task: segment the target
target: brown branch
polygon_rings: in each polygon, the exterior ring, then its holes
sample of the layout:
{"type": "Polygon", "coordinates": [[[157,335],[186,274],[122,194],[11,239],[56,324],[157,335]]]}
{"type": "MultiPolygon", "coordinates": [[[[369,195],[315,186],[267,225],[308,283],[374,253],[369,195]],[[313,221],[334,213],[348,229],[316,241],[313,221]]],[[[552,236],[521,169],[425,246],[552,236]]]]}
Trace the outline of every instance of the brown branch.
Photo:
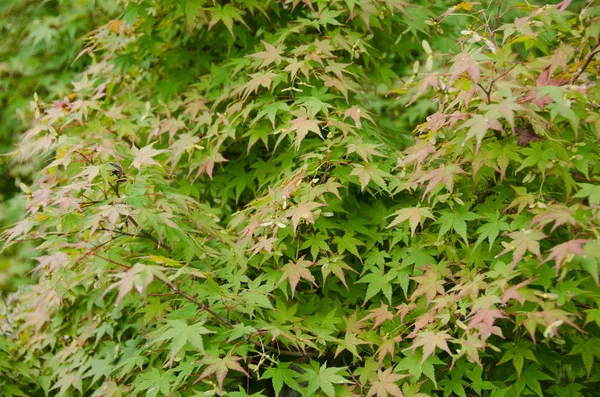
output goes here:
{"type": "Polygon", "coordinates": [[[595,56],[596,54],[600,53],[600,36],[597,40],[597,44],[591,49],[591,51],[586,58],[583,65],[572,78],[569,84],[573,84],[581,75],[584,72],[595,56]]]}

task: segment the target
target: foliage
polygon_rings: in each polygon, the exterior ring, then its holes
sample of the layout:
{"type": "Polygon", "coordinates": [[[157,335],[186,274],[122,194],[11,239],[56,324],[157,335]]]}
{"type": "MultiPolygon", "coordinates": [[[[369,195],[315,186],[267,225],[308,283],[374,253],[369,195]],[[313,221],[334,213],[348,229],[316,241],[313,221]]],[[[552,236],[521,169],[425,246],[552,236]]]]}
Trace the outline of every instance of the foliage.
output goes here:
{"type": "Polygon", "coordinates": [[[74,84],[73,94],[51,104],[34,102],[37,118],[15,151],[15,161],[42,165],[34,183],[23,188],[27,201],[25,217],[3,233],[6,247],[37,239],[37,282],[6,300],[0,367],[0,390],[7,395],[181,396],[214,395],[246,396],[295,391],[303,395],[345,396],[588,395],[599,388],[600,333],[599,240],[600,119],[596,81],[600,40],[599,7],[592,3],[537,5],[516,2],[415,4],[401,1],[306,0],[210,2],[203,0],[125,0],[120,17],[92,31],[81,55],[93,59],[74,84]]]}
{"type": "MultiPolygon", "coordinates": [[[[30,183],[39,165],[35,163],[10,165],[6,153],[12,151],[15,138],[30,126],[34,115],[30,112],[29,103],[36,98],[40,100],[48,97],[52,99],[61,98],[70,93],[70,82],[90,63],[88,58],[75,59],[83,43],[84,36],[98,24],[106,22],[108,16],[116,11],[116,3],[105,1],[97,4],[75,0],[38,1],[22,0],[3,0],[0,4],[0,80],[0,161],[0,225],[5,226],[16,222],[23,212],[25,201],[20,195],[19,182],[30,183]]],[[[0,257],[0,290],[13,290],[28,279],[25,274],[31,267],[30,251],[33,245],[26,247],[22,245],[16,250],[6,250],[0,257]]]]}

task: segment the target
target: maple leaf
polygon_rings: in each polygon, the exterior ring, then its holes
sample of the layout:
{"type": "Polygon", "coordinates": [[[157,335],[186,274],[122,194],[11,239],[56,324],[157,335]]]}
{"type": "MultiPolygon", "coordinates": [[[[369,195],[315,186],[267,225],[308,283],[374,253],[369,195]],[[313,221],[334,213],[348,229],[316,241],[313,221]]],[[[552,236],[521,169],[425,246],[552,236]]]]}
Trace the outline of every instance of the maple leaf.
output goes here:
{"type": "Polygon", "coordinates": [[[278,362],[276,366],[268,369],[261,375],[261,379],[272,379],[273,387],[276,396],[279,396],[284,384],[294,390],[301,392],[301,388],[297,382],[294,378],[298,376],[298,372],[288,367],[292,364],[288,362],[278,362]]]}
{"type": "Polygon", "coordinates": [[[573,47],[562,42],[558,48],[557,48],[545,67],[549,68],[548,72],[551,77],[555,70],[559,67],[562,69],[563,73],[567,71],[567,63],[569,59],[574,52],[574,48],[573,47]]]}
{"type": "Polygon", "coordinates": [[[156,276],[162,279],[167,279],[157,266],[148,266],[141,263],[137,263],[125,272],[116,274],[115,277],[120,280],[113,284],[105,291],[103,295],[113,289],[118,288],[118,295],[115,304],[116,307],[124,297],[135,287],[138,292],[142,295],[148,286],[156,276]]]}
{"type": "Polygon", "coordinates": [[[473,137],[476,137],[476,152],[478,152],[480,148],[482,142],[488,130],[491,129],[498,131],[503,131],[502,124],[489,113],[485,115],[478,114],[474,116],[468,120],[463,124],[463,127],[470,127],[467,133],[465,140],[469,140],[473,137]]]}
{"type": "Polygon", "coordinates": [[[419,183],[428,182],[425,190],[422,199],[440,183],[444,183],[450,193],[452,193],[455,174],[456,175],[467,173],[456,164],[452,164],[448,166],[443,164],[438,168],[429,170],[420,175],[416,182],[419,183]]]}
{"type": "Polygon", "coordinates": [[[296,149],[299,150],[301,144],[303,139],[305,138],[309,131],[313,132],[323,139],[320,129],[319,124],[320,122],[314,120],[308,119],[305,117],[301,116],[291,120],[290,125],[286,132],[287,133],[294,131],[296,132],[296,137],[295,141],[296,145],[296,149]]]}
{"type": "Polygon", "coordinates": [[[273,244],[277,242],[279,240],[275,237],[268,238],[267,236],[261,236],[259,239],[258,243],[253,247],[252,246],[252,251],[253,251],[251,256],[254,256],[263,250],[267,252],[267,253],[271,253],[273,244]]]}
{"type": "Polygon", "coordinates": [[[281,54],[283,50],[270,44],[266,42],[261,40],[261,42],[264,46],[266,50],[257,53],[248,55],[248,57],[258,59],[262,61],[258,68],[263,68],[268,66],[273,63],[277,65],[281,63],[282,59],[281,54]]]}
{"type": "Polygon", "coordinates": [[[383,145],[380,144],[368,144],[361,142],[355,143],[348,144],[347,149],[347,154],[356,153],[367,163],[369,162],[369,155],[375,156],[386,157],[382,154],[376,151],[375,149],[383,145]]]}
{"type": "Polygon", "coordinates": [[[389,354],[392,360],[394,359],[395,351],[396,344],[403,340],[401,336],[396,336],[396,337],[385,340],[379,347],[377,351],[378,355],[378,360],[380,369],[386,356],[389,354]]]}
{"type": "MultiPolygon", "coordinates": [[[[335,397],[335,390],[333,384],[339,384],[348,383],[348,381],[342,376],[338,372],[345,371],[345,367],[327,367],[326,362],[320,366],[319,371],[315,371],[312,366],[306,369],[306,372],[299,377],[299,380],[308,382],[307,387],[307,395],[315,395],[315,392],[319,389],[329,397],[335,397]]],[[[314,365],[317,363],[310,362],[314,365]]]]}
{"type": "Polygon", "coordinates": [[[216,4],[216,7],[207,9],[212,12],[212,17],[209,22],[208,29],[209,31],[214,25],[220,21],[225,25],[233,38],[235,37],[233,30],[233,24],[234,20],[240,22],[249,29],[248,25],[245,22],[242,17],[244,11],[236,9],[233,5],[228,3],[223,6],[216,4]]]}
{"type": "Polygon", "coordinates": [[[329,274],[332,273],[339,279],[348,291],[347,283],[345,277],[344,270],[348,270],[353,272],[358,274],[358,272],[344,262],[341,255],[341,257],[336,257],[325,259],[318,262],[323,264],[321,268],[323,279],[323,284],[324,284],[329,274]]]}
{"type": "Polygon", "coordinates": [[[456,206],[452,211],[442,211],[440,218],[435,222],[441,225],[438,234],[438,239],[451,229],[453,229],[465,242],[468,246],[467,226],[466,221],[475,220],[482,217],[472,212],[468,211],[468,205],[456,206]]]}
{"type": "Polygon", "coordinates": [[[464,355],[466,355],[469,360],[470,361],[476,364],[480,367],[483,367],[479,357],[479,351],[484,350],[485,346],[484,342],[476,335],[468,335],[466,339],[458,339],[455,341],[461,345],[460,351],[457,356],[454,356],[452,362],[452,366],[454,365],[457,359],[464,355]]]}
{"type": "Polygon", "coordinates": [[[270,89],[272,80],[280,75],[269,71],[255,73],[250,75],[251,80],[247,84],[242,87],[244,91],[243,97],[246,98],[252,93],[256,93],[261,86],[268,90],[270,89]]]}
{"type": "Polygon", "coordinates": [[[394,320],[394,315],[388,309],[390,307],[382,302],[379,308],[371,310],[369,315],[368,315],[362,320],[375,319],[372,329],[374,329],[380,325],[384,322],[388,320],[394,320]]]}
{"type": "Polygon", "coordinates": [[[214,374],[216,377],[219,389],[219,395],[222,395],[223,391],[223,383],[226,376],[230,369],[243,373],[248,377],[250,376],[247,372],[238,362],[242,357],[228,355],[222,358],[211,355],[208,355],[198,362],[209,366],[203,372],[198,379],[194,382],[196,383],[201,379],[205,378],[214,374]]]}
{"type": "Polygon", "coordinates": [[[346,349],[359,359],[362,359],[358,352],[357,346],[368,343],[358,337],[360,334],[353,333],[348,331],[345,335],[343,340],[338,340],[338,345],[335,352],[334,357],[336,357],[346,349]]]}
{"type": "Polygon", "coordinates": [[[26,236],[29,231],[37,224],[25,218],[24,220],[18,222],[14,227],[7,230],[3,232],[2,237],[5,241],[5,243],[2,250],[9,246],[10,242],[20,235],[26,236]]]}
{"type": "Polygon", "coordinates": [[[423,161],[431,154],[436,153],[436,147],[426,140],[417,140],[415,144],[411,146],[404,150],[405,157],[400,160],[399,163],[400,166],[407,166],[415,162],[417,169],[423,161]]]}
{"type": "MultiPolygon", "coordinates": [[[[353,106],[345,111],[344,114],[344,121],[347,117],[351,117],[354,121],[356,125],[357,128],[362,128],[361,117],[366,119],[372,122],[373,121],[370,117],[365,111],[360,108],[356,106],[353,106]]],[[[338,76],[339,80],[343,80],[343,76],[338,76]]]]}
{"type": "Polygon", "coordinates": [[[172,154],[171,167],[174,168],[177,164],[183,153],[187,151],[191,153],[193,148],[202,148],[201,146],[197,146],[201,139],[199,137],[195,136],[192,133],[180,134],[170,147],[172,154]]]}
{"type": "Polygon", "coordinates": [[[519,293],[519,289],[524,287],[534,281],[534,279],[529,279],[531,280],[526,280],[516,285],[512,286],[505,291],[502,295],[501,301],[503,305],[507,303],[510,299],[514,299],[519,301],[522,305],[525,301],[524,297],[519,293]]]}
{"type": "Polygon", "coordinates": [[[395,212],[391,216],[397,216],[386,228],[391,228],[407,220],[408,220],[410,225],[411,231],[411,235],[415,235],[414,234],[418,225],[422,223],[427,218],[431,219],[435,219],[431,212],[429,207],[410,207],[401,209],[395,212]]]}
{"type": "Polygon", "coordinates": [[[490,111],[486,114],[492,118],[496,118],[500,116],[505,118],[513,130],[514,133],[514,111],[524,111],[525,109],[523,106],[515,102],[513,98],[509,98],[499,103],[495,103],[491,104],[485,106],[484,109],[490,111]]]}
{"type": "Polygon", "coordinates": [[[204,327],[202,323],[198,323],[190,325],[184,320],[176,319],[178,320],[169,320],[164,328],[160,329],[160,334],[157,338],[153,340],[154,343],[166,340],[171,340],[169,356],[173,358],[182,350],[187,343],[189,343],[201,352],[204,353],[203,335],[211,333],[213,332],[204,327]]]}
{"type": "Polygon", "coordinates": [[[132,163],[130,167],[132,166],[139,170],[140,170],[142,165],[161,165],[152,158],[162,153],[169,152],[165,149],[157,150],[151,147],[155,144],[151,142],[151,144],[139,149],[133,145],[132,148],[132,153],[134,154],[134,158],[132,163]]]}
{"type": "Polygon", "coordinates": [[[406,106],[409,106],[415,102],[420,96],[424,94],[428,87],[433,87],[437,89],[439,88],[439,73],[432,73],[423,78],[419,83],[416,93],[412,97],[406,106]]]}
{"type": "Polygon", "coordinates": [[[361,165],[354,165],[354,168],[350,174],[358,177],[361,187],[361,191],[363,191],[371,180],[372,180],[379,186],[384,189],[386,189],[386,184],[383,178],[389,176],[389,174],[373,165],[368,162],[365,166],[361,165]]]}
{"type": "Polygon", "coordinates": [[[420,296],[425,295],[427,304],[428,304],[434,299],[437,294],[445,294],[444,284],[444,280],[440,279],[440,275],[435,269],[427,268],[424,275],[420,276],[411,277],[411,279],[417,282],[417,287],[411,296],[409,300],[413,301],[420,296]]]}
{"type": "Polygon", "coordinates": [[[397,382],[402,379],[409,376],[408,374],[402,375],[393,373],[393,368],[389,368],[384,371],[378,370],[378,377],[377,381],[372,382],[372,385],[368,392],[367,397],[375,396],[380,397],[387,397],[390,395],[396,397],[405,397],[401,390],[396,383],[397,382]]]}
{"type": "Polygon", "coordinates": [[[510,244],[503,243],[505,249],[495,257],[498,258],[510,251],[514,251],[511,269],[512,270],[525,254],[528,251],[536,255],[541,262],[542,259],[539,244],[539,240],[545,238],[546,234],[533,230],[523,230],[515,232],[509,233],[506,235],[512,239],[510,244]]]}
{"type": "Polygon", "coordinates": [[[562,264],[566,257],[568,258],[571,255],[586,256],[582,245],[590,241],[585,239],[574,239],[558,245],[552,248],[549,255],[543,263],[554,260],[556,265],[556,274],[558,275],[562,264]]]}
{"type": "Polygon", "coordinates": [[[568,207],[564,205],[552,204],[542,209],[539,214],[534,217],[531,223],[532,226],[538,224],[543,228],[543,227],[549,223],[554,222],[551,232],[552,232],[559,226],[565,224],[576,225],[576,220],[574,217],[575,212],[578,210],[578,206],[574,206],[568,207]]]}
{"type": "Polygon", "coordinates": [[[464,52],[457,55],[453,60],[452,72],[449,81],[451,85],[462,73],[467,73],[473,82],[474,86],[477,86],[481,73],[481,71],[477,62],[470,54],[464,52]]]}
{"type": "Polygon", "coordinates": [[[520,146],[530,146],[530,142],[543,141],[547,139],[539,136],[533,129],[529,127],[523,128],[517,128],[516,132],[518,136],[517,143],[520,146]]]}
{"type": "Polygon", "coordinates": [[[304,219],[307,223],[314,224],[314,218],[313,211],[320,207],[326,206],[326,204],[311,201],[297,205],[297,206],[289,209],[286,214],[286,218],[291,216],[294,234],[300,221],[300,220],[304,219]]]}
{"type": "Polygon", "coordinates": [[[451,356],[453,356],[447,344],[448,339],[449,340],[453,338],[444,331],[436,333],[432,331],[422,331],[417,334],[413,342],[412,346],[404,350],[412,349],[413,354],[418,347],[423,347],[423,357],[421,361],[421,364],[431,355],[435,352],[436,347],[441,349],[447,352],[451,356]]]}
{"type": "Polygon", "coordinates": [[[496,319],[502,318],[506,317],[503,311],[496,309],[487,308],[483,308],[470,315],[471,319],[468,325],[468,329],[475,328],[481,326],[483,326],[487,336],[491,335],[493,331],[493,325],[496,319]]]}
{"type": "Polygon", "coordinates": [[[288,280],[291,288],[292,294],[292,299],[294,296],[295,290],[298,283],[300,279],[304,279],[312,283],[315,287],[319,287],[318,286],[314,277],[310,272],[309,267],[313,265],[313,262],[306,260],[304,260],[304,256],[297,260],[297,262],[289,261],[281,270],[283,273],[280,279],[275,287],[279,286],[284,280],[288,280]]]}

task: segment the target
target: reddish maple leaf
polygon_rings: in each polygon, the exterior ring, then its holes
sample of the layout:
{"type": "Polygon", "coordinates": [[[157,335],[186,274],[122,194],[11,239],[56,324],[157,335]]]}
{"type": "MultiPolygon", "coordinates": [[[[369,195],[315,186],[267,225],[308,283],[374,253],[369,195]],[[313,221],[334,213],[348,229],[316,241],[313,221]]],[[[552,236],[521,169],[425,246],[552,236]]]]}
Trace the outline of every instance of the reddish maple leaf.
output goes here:
{"type": "Polygon", "coordinates": [[[223,383],[227,374],[230,369],[237,371],[249,376],[248,372],[237,362],[242,359],[242,357],[234,356],[227,356],[223,358],[216,357],[211,355],[208,355],[198,362],[209,366],[203,372],[195,382],[197,383],[204,378],[214,374],[216,377],[219,389],[219,394],[222,394],[223,390],[223,383]]]}
{"type": "Polygon", "coordinates": [[[482,331],[486,331],[485,335],[486,337],[492,334],[493,330],[493,325],[496,319],[501,318],[506,318],[504,312],[498,309],[483,308],[470,315],[471,320],[468,325],[468,329],[478,328],[482,331]]]}
{"type": "Polygon", "coordinates": [[[523,230],[506,234],[513,240],[509,244],[503,243],[505,249],[495,257],[500,257],[509,251],[513,251],[513,259],[511,269],[512,270],[525,254],[528,251],[536,255],[541,262],[542,259],[539,244],[539,240],[545,238],[546,234],[533,230],[523,230]]]}
{"type": "Polygon", "coordinates": [[[454,176],[460,174],[465,174],[466,172],[460,168],[460,166],[456,164],[452,164],[448,166],[443,164],[438,168],[426,171],[421,174],[415,182],[419,184],[426,182],[428,182],[423,195],[422,199],[440,183],[443,183],[451,194],[453,190],[454,176]]]}
{"type": "Polygon", "coordinates": [[[428,268],[425,273],[425,274],[421,276],[411,277],[411,279],[417,282],[417,287],[411,296],[409,300],[413,301],[420,296],[425,295],[426,299],[427,305],[434,299],[437,294],[445,294],[444,284],[444,280],[440,279],[440,276],[438,272],[430,268],[428,268]]]}
{"type": "Polygon", "coordinates": [[[463,52],[455,57],[453,60],[454,62],[452,69],[452,73],[449,80],[450,84],[454,82],[462,73],[467,73],[473,82],[474,86],[477,86],[481,73],[479,66],[477,62],[469,53],[463,52]]]}
{"type": "Polygon", "coordinates": [[[294,131],[296,132],[296,137],[295,141],[297,150],[299,149],[302,142],[304,138],[305,138],[309,131],[313,132],[323,139],[320,129],[319,124],[320,122],[306,118],[301,116],[294,119],[290,122],[290,126],[285,133],[288,133],[294,131]]]}
{"type": "Polygon", "coordinates": [[[561,266],[566,257],[572,255],[585,256],[585,253],[583,249],[582,245],[590,241],[591,240],[579,239],[575,239],[558,245],[552,248],[549,255],[544,262],[544,263],[554,259],[556,266],[556,274],[558,275],[561,266]]]}
{"type": "Polygon", "coordinates": [[[292,299],[294,296],[295,290],[300,279],[304,279],[312,283],[315,287],[319,287],[318,286],[314,277],[308,268],[313,265],[313,262],[304,259],[304,255],[296,262],[291,261],[286,264],[281,270],[283,273],[280,279],[276,285],[276,287],[280,285],[283,281],[288,280],[291,288],[292,294],[292,299]]]}
{"type": "Polygon", "coordinates": [[[390,308],[382,302],[379,308],[371,310],[369,315],[368,315],[362,320],[375,319],[372,329],[374,329],[380,325],[384,322],[388,320],[393,320],[394,316],[388,309],[390,308]]]}
{"type": "Polygon", "coordinates": [[[286,214],[287,218],[291,216],[294,234],[300,221],[300,220],[304,219],[307,223],[314,224],[314,216],[313,211],[320,207],[326,206],[326,204],[315,202],[306,202],[289,209],[286,214]]]}

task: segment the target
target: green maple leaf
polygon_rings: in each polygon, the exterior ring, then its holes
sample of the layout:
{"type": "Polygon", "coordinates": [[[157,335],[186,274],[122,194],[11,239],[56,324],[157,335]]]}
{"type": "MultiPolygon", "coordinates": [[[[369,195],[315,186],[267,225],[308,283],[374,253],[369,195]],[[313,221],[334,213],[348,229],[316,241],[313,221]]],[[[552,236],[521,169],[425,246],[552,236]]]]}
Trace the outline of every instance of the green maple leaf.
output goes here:
{"type": "Polygon", "coordinates": [[[357,283],[367,283],[368,285],[365,297],[365,302],[369,301],[374,296],[381,291],[391,304],[392,298],[392,286],[391,281],[395,279],[397,273],[393,270],[386,272],[381,268],[375,268],[372,272],[368,273],[358,280],[357,283]]]}
{"type": "Polygon", "coordinates": [[[590,205],[600,204],[600,185],[594,184],[581,183],[577,184],[582,188],[573,196],[579,198],[587,198],[590,205]]]}
{"type": "Polygon", "coordinates": [[[204,352],[203,337],[201,336],[213,332],[204,327],[202,323],[197,323],[189,326],[184,320],[168,320],[166,326],[162,329],[158,338],[154,339],[154,343],[166,340],[171,340],[169,356],[174,357],[184,348],[186,343],[189,343],[201,352],[204,352]]]}
{"type": "Polygon", "coordinates": [[[542,371],[542,367],[537,364],[533,364],[526,367],[522,375],[521,379],[518,383],[526,385],[529,389],[535,392],[540,397],[544,395],[541,388],[540,380],[555,380],[553,378],[542,371]]]}
{"type": "Polygon", "coordinates": [[[501,231],[506,231],[510,230],[510,227],[506,221],[506,216],[500,217],[500,214],[497,210],[493,213],[488,213],[484,215],[484,219],[490,220],[478,228],[476,232],[479,236],[475,244],[475,248],[482,242],[486,239],[488,239],[489,247],[490,252],[494,242],[501,231]]]}
{"type": "Polygon", "coordinates": [[[417,351],[412,354],[410,354],[399,361],[396,367],[398,371],[406,370],[418,381],[423,374],[433,382],[437,388],[437,378],[435,374],[435,369],[434,365],[441,365],[445,363],[438,358],[439,357],[433,355],[428,357],[424,360],[421,351],[417,351]]]}
{"type": "Polygon", "coordinates": [[[172,387],[177,380],[176,376],[169,372],[165,372],[158,368],[152,367],[150,371],[147,371],[140,375],[139,379],[140,381],[136,387],[136,390],[146,390],[146,396],[151,397],[156,397],[160,391],[164,395],[169,395],[172,387]]]}
{"type": "Polygon", "coordinates": [[[300,248],[305,249],[310,247],[311,254],[314,261],[322,250],[327,252],[331,252],[328,242],[329,237],[323,233],[319,233],[308,236],[300,248]]]}
{"type": "Polygon", "coordinates": [[[241,16],[245,13],[241,10],[239,10],[229,3],[227,3],[223,6],[216,4],[216,7],[211,8],[207,9],[212,12],[212,17],[209,22],[208,29],[209,31],[214,25],[220,21],[225,25],[233,38],[235,38],[233,31],[233,22],[237,21],[243,24],[249,29],[248,25],[245,22],[241,16]]]}
{"type": "Polygon", "coordinates": [[[272,379],[272,382],[276,397],[278,396],[282,389],[284,384],[292,389],[297,391],[301,393],[302,391],[295,378],[299,376],[298,372],[288,367],[292,364],[288,362],[278,362],[277,365],[268,369],[262,374],[261,379],[272,379]]]}
{"type": "Polygon", "coordinates": [[[361,241],[354,237],[354,233],[350,232],[346,232],[343,236],[337,236],[333,239],[333,243],[337,244],[337,252],[342,255],[346,251],[348,251],[360,259],[360,255],[358,251],[357,246],[364,246],[365,244],[361,241]]]}
{"type": "Polygon", "coordinates": [[[569,354],[570,355],[581,355],[582,360],[584,364],[588,378],[589,378],[593,367],[594,360],[600,360],[600,338],[592,337],[587,340],[581,338],[577,338],[577,341],[573,348],[569,354]]]}
{"type": "Polygon", "coordinates": [[[300,376],[298,380],[307,382],[307,395],[314,395],[315,392],[320,389],[329,397],[335,397],[335,393],[334,384],[340,384],[349,383],[343,376],[338,373],[343,372],[345,373],[346,367],[327,367],[326,363],[322,364],[318,370],[314,370],[313,367],[319,365],[313,361],[311,363],[311,367],[305,367],[305,373],[300,376]]]}
{"type": "Polygon", "coordinates": [[[467,245],[468,247],[467,226],[466,221],[474,220],[482,217],[472,212],[468,211],[468,206],[458,206],[451,210],[447,210],[440,212],[441,215],[436,222],[436,223],[440,225],[440,229],[438,233],[438,239],[452,228],[459,236],[461,236],[467,245]]]}

